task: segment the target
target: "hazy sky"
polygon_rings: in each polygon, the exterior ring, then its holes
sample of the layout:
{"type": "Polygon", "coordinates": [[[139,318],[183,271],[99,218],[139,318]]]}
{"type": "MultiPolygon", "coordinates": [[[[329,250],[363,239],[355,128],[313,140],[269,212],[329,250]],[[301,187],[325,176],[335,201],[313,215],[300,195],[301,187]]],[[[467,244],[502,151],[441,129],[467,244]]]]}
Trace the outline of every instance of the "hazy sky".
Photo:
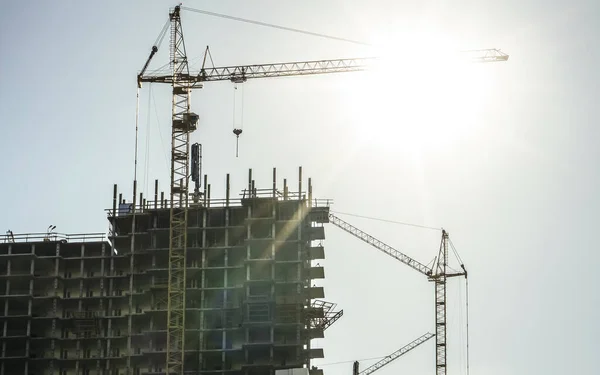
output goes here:
{"type": "MultiPolygon", "coordinates": [[[[235,193],[244,187],[250,166],[259,186],[270,187],[272,169],[295,184],[299,164],[313,180],[315,196],[335,199],[334,211],[447,228],[470,273],[470,374],[590,374],[597,371],[600,295],[595,274],[600,258],[595,250],[600,180],[598,139],[599,57],[600,3],[596,1],[372,1],[224,2],[190,1],[183,5],[374,43],[374,49],[183,12],[182,19],[189,57],[197,65],[203,49],[210,44],[216,66],[362,56],[380,52],[394,56],[424,53],[429,58],[421,64],[398,58],[378,72],[249,81],[235,93],[232,83],[210,83],[193,95],[192,109],[201,116],[199,129],[191,139],[204,144],[204,166],[215,196],[224,196],[225,175],[230,172],[235,193]],[[477,48],[500,48],[511,56],[507,63],[471,65],[460,70],[447,59],[446,51],[477,48]],[[243,124],[239,158],[235,158],[234,116],[243,124]]],[[[15,233],[43,231],[53,223],[61,233],[104,232],[108,226],[103,209],[111,206],[113,182],[130,198],[133,174],[136,75],[175,2],[123,1],[3,1],[0,17],[0,154],[1,232],[11,228],[15,233]]],[[[327,226],[325,299],[339,303],[346,313],[316,344],[325,348],[326,375],[350,374],[352,364],[339,362],[384,356],[434,328],[433,287],[421,275],[335,228],[327,226]]],[[[164,191],[168,185],[169,87],[145,85],[141,91],[139,185],[150,194],[155,177],[164,191]]],[[[344,216],[343,218],[427,264],[436,255],[440,233],[344,216]]],[[[453,279],[449,286],[449,374],[465,374],[464,281],[453,279]]],[[[434,374],[434,345],[432,340],[378,373],[434,374]]],[[[166,64],[168,43],[165,39],[153,67],[166,64]]],[[[363,369],[374,360],[362,362],[363,369]]]]}

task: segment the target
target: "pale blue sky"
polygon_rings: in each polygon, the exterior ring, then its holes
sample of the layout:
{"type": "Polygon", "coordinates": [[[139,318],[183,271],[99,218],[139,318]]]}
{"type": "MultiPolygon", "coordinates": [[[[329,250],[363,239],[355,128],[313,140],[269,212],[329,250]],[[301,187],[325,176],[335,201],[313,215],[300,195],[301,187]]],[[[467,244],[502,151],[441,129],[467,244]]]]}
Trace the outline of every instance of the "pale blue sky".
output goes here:
{"type": "MultiPolygon", "coordinates": [[[[452,77],[440,88],[430,81],[417,88],[414,81],[429,75],[405,70],[401,64],[389,68],[389,81],[375,83],[364,73],[253,81],[244,86],[244,132],[240,139],[240,159],[234,153],[232,84],[215,82],[193,95],[192,109],[201,115],[200,129],[191,140],[204,143],[204,172],[208,173],[215,195],[222,195],[226,173],[231,173],[235,192],[243,187],[250,166],[259,185],[270,186],[271,167],[277,167],[279,176],[295,182],[298,164],[312,177],[316,196],[335,199],[335,210],[447,228],[470,273],[471,374],[590,374],[597,371],[600,295],[594,275],[600,258],[595,250],[600,178],[598,141],[599,51],[595,43],[600,35],[600,3],[593,1],[373,1],[225,2],[188,1],[187,6],[372,42],[395,40],[418,42],[426,32],[458,49],[501,48],[512,56],[508,63],[473,66],[472,73],[452,77]],[[413,77],[413,87],[401,81],[413,77]]],[[[89,3],[70,1],[4,1],[0,18],[0,138],[2,211],[0,230],[12,229],[15,233],[44,231],[51,223],[61,232],[103,232],[107,226],[103,210],[111,205],[113,182],[125,193],[131,190],[135,109],[135,79],[173,3],[162,1],[110,1],[89,3]]],[[[327,227],[325,299],[339,303],[346,313],[317,344],[325,348],[325,363],[383,356],[433,328],[433,288],[420,275],[332,227],[327,227]]],[[[190,58],[197,58],[208,43],[217,65],[228,65],[362,56],[374,52],[368,48],[187,13],[181,15],[190,58]]],[[[141,89],[140,184],[149,194],[156,177],[164,190],[168,183],[167,154],[169,127],[169,88],[153,86],[157,106],[148,107],[149,87],[141,89]],[[148,161],[144,158],[148,123],[150,128],[148,161]]],[[[435,255],[439,234],[354,218],[346,219],[427,264],[435,255]]],[[[450,286],[450,374],[464,374],[458,367],[464,354],[464,329],[459,327],[463,284],[455,280],[450,286]]],[[[434,342],[430,342],[381,371],[381,375],[398,373],[427,374],[434,373],[434,342]]],[[[324,366],[327,375],[349,374],[352,363],[324,366]]],[[[165,63],[166,40],[154,66],[165,63]]]]}

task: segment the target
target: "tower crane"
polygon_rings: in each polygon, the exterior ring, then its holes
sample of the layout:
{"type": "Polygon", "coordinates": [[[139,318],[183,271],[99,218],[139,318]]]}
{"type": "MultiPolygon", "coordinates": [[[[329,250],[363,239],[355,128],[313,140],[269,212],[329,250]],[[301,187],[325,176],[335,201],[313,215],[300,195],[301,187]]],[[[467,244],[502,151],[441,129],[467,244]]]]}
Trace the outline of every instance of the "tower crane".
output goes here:
{"type": "Polygon", "coordinates": [[[428,280],[434,283],[435,299],[435,326],[436,348],[436,375],[446,375],[446,283],[448,278],[463,276],[467,279],[467,271],[463,263],[460,266],[463,272],[447,272],[448,268],[448,248],[449,234],[444,230],[442,230],[442,236],[438,255],[434,264],[430,267],[425,265],[350,224],[331,213],[328,216],[329,222],[372,246],[426,276],[428,280]]]}
{"type": "MultiPolygon", "coordinates": [[[[142,69],[137,76],[138,90],[144,82],[164,83],[172,86],[170,197],[169,264],[168,284],[166,365],[168,374],[183,374],[184,352],[186,257],[189,194],[188,177],[191,173],[190,168],[190,134],[197,129],[198,115],[190,111],[190,94],[192,89],[202,88],[204,82],[219,81],[228,81],[240,83],[252,78],[263,78],[349,72],[366,70],[375,58],[362,58],[327,60],[222,67],[204,68],[197,72],[190,72],[181,22],[181,6],[175,6],[169,13],[169,21],[165,24],[142,69]],[[157,52],[160,42],[166,35],[170,25],[169,53],[170,57],[170,72],[165,74],[156,73],[146,74],[150,63],[157,52]]],[[[496,62],[508,60],[508,55],[496,49],[469,51],[473,62],[496,62]]]]}

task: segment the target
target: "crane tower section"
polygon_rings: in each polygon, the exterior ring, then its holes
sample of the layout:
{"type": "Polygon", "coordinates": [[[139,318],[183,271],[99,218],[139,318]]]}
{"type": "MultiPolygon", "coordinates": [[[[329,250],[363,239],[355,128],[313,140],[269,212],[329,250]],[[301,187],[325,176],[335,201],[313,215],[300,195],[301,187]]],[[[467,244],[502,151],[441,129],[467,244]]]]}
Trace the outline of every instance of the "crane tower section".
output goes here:
{"type": "Polygon", "coordinates": [[[190,111],[190,92],[189,81],[180,78],[185,74],[189,74],[189,70],[180,17],[180,7],[176,6],[170,14],[170,60],[172,71],[172,120],[171,153],[170,200],[169,258],[167,327],[167,374],[179,374],[183,373],[184,351],[186,257],[188,209],[189,141],[190,133],[194,131],[199,117],[190,111]]]}
{"type": "Polygon", "coordinates": [[[446,357],[447,353],[446,336],[447,331],[446,324],[446,280],[448,276],[447,272],[448,258],[448,233],[442,229],[442,237],[435,274],[432,278],[435,285],[435,305],[436,327],[436,375],[446,375],[446,357]]]}

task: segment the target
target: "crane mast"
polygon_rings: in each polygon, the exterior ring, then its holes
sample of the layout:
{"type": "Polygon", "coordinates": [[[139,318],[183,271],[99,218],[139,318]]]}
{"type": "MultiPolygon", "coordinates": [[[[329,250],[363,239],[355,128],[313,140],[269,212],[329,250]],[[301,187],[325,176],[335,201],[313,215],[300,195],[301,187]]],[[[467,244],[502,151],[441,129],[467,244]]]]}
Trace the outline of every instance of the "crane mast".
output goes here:
{"type": "Polygon", "coordinates": [[[189,74],[189,69],[181,25],[180,8],[178,5],[170,14],[171,31],[170,48],[170,61],[172,69],[172,119],[171,152],[170,201],[169,256],[169,265],[167,321],[167,374],[182,374],[184,361],[185,324],[186,255],[188,211],[189,141],[190,133],[195,130],[198,116],[190,112],[190,90],[188,80],[181,79],[182,75],[189,74]]]}
{"type": "Polygon", "coordinates": [[[446,356],[447,352],[446,343],[446,311],[446,272],[448,260],[448,235],[446,231],[442,229],[442,236],[435,275],[431,277],[434,280],[435,292],[436,345],[436,375],[446,375],[446,356]]]}

